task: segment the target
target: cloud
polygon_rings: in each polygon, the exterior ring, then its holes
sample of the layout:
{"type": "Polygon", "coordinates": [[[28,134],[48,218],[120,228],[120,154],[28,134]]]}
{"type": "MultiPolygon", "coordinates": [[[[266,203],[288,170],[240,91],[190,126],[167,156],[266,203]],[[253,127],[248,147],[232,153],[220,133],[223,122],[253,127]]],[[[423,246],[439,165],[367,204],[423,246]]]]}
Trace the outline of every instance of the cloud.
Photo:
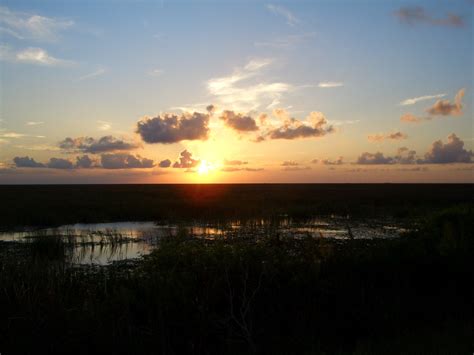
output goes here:
{"type": "Polygon", "coordinates": [[[410,113],[407,113],[401,116],[400,121],[407,123],[418,123],[431,120],[435,117],[432,116],[459,116],[463,114],[462,110],[463,108],[462,100],[465,94],[465,88],[459,90],[454,99],[454,103],[452,103],[448,100],[438,100],[430,107],[425,110],[430,116],[422,117],[416,116],[410,113]]]}
{"type": "Polygon", "coordinates": [[[0,34],[1,32],[21,40],[27,39],[39,41],[54,41],[58,40],[60,32],[73,26],[74,22],[71,20],[57,19],[29,13],[12,11],[5,7],[0,6],[0,34]]]}
{"type": "Polygon", "coordinates": [[[224,121],[225,125],[239,132],[243,132],[256,131],[259,129],[255,121],[252,117],[240,114],[241,113],[235,113],[232,111],[226,110],[221,113],[220,119],[224,121]]]}
{"type": "Polygon", "coordinates": [[[101,167],[105,169],[122,169],[145,168],[152,168],[154,164],[153,160],[148,159],[128,154],[116,153],[118,154],[103,154],[101,157],[101,166],[87,155],[79,156],[76,157],[76,162],[74,163],[67,159],[51,157],[47,164],[36,162],[34,159],[27,156],[23,157],[16,157],[12,160],[17,168],[38,168],[61,169],[67,170],[76,169],[88,169],[101,167]]]}
{"type": "Polygon", "coordinates": [[[111,122],[99,120],[99,121],[96,122],[99,123],[98,129],[102,131],[106,131],[110,129],[112,126],[111,127],[111,122]]]}
{"type": "Polygon", "coordinates": [[[265,170],[262,168],[254,168],[246,167],[244,168],[240,167],[236,167],[230,166],[232,167],[224,167],[219,171],[224,172],[236,172],[240,171],[253,172],[257,172],[265,170]]]}
{"type": "Polygon", "coordinates": [[[0,138],[5,138],[14,139],[30,137],[35,138],[45,138],[45,136],[39,135],[38,136],[25,134],[14,132],[5,132],[1,130],[0,131],[0,138]]]}
{"type": "Polygon", "coordinates": [[[407,134],[398,131],[396,132],[384,134],[374,134],[368,135],[368,140],[372,142],[379,142],[387,140],[401,140],[406,139],[408,138],[407,134]]]}
{"type": "Polygon", "coordinates": [[[253,43],[257,47],[262,47],[279,48],[279,49],[283,48],[287,48],[307,40],[311,38],[314,38],[316,34],[313,32],[309,33],[299,34],[293,35],[289,35],[277,38],[273,40],[267,41],[257,42],[259,41],[253,43]]]}
{"type": "Polygon", "coordinates": [[[32,158],[26,156],[24,157],[17,157],[13,158],[13,162],[14,162],[16,167],[23,168],[40,168],[45,167],[45,165],[41,163],[37,162],[32,158]]]}
{"type": "Polygon", "coordinates": [[[41,125],[45,123],[42,121],[30,121],[26,123],[26,125],[31,126],[41,125]]]}
{"type": "Polygon", "coordinates": [[[405,113],[407,114],[402,115],[400,119],[401,122],[410,123],[419,123],[424,121],[431,120],[431,117],[419,117],[414,115],[410,113],[405,113]]]}
{"type": "Polygon", "coordinates": [[[171,166],[171,160],[167,159],[160,161],[159,166],[159,167],[163,168],[167,168],[171,166]]]}
{"type": "Polygon", "coordinates": [[[267,4],[266,7],[268,10],[275,14],[283,16],[286,20],[286,23],[291,26],[293,26],[297,25],[300,21],[293,13],[281,5],[267,4]]]}
{"type": "Polygon", "coordinates": [[[223,164],[227,166],[234,166],[247,165],[248,163],[247,161],[235,160],[224,160],[223,164]]]}
{"type": "Polygon", "coordinates": [[[272,110],[272,115],[277,118],[281,120],[290,120],[291,118],[290,114],[289,113],[286,109],[282,108],[276,108],[272,110]]]}
{"type": "Polygon", "coordinates": [[[41,48],[31,47],[22,50],[16,51],[12,50],[9,46],[5,45],[0,45],[0,60],[20,63],[31,64],[46,66],[66,66],[74,64],[74,62],[67,60],[59,59],[49,55],[47,51],[41,48]]]}
{"type": "Polygon", "coordinates": [[[120,151],[132,150],[138,148],[138,145],[133,143],[129,143],[111,136],[104,136],[98,139],[90,137],[84,137],[72,138],[68,137],[59,143],[59,147],[64,150],[73,152],[76,151],[81,151],[81,152],[94,154],[107,152],[120,151]]]}
{"type": "Polygon", "coordinates": [[[207,88],[210,94],[216,97],[219,103],[226,107],[241,111],[249,111],[257,108],[263,105],[266,107],[269,103],[280,99],[282,95],[294,89],[293,86],[287,83],[279,82],[267,83],[263,82],[255,83],[256,82],[249,83],[249,80],[260,75],[262,70],[270,65],[274,61],[270,59],[252,59],[246,64],[244,68],[237,68],[231,75],[222,77],[212,78],[206,82],[207,88]]]}
{"type": "Polygon", "coordinates": [[[392,157],[389,156],[385,157],[383,153],[379,152],[373,153],[365,152],[360,155],[357,160],[357,164],[370,165],[393,164],[412,164],[416,163],[416,151],[410,149],[403,147],[399,148],[396,155],[392,157]]]}
{"type": "Polygon", "coordinates": [[[146,117],[138,122],[136,131],[146,143],[160,143],[167,144],[176,143],[185,140],[208,140],[209,130],[208,126],[210,117],[210,113],[201,113],[195,112],[193,113],[184,113],[180,116],[171,113],[167,113],[150,118],[146,117]]]}
{"type": "Polygon", "coordinates": [[[341,82],[333,82],[327,81],[329,82],[320,82],[318,85],[319,88],[330,88],[341,87],[345,85],[341,82]]]}
{"type": "Polygon", "coordinates": [[[416,162],[416,151],[410,149],[406,147],[402,147],[397,150],[397,153],[393,159],[395,163],[400,164],[412,164],[416,162]]]}
{"type": "Polygon", "coordinates": [[[433,143],[430,149],[425,155],[423,163],[434,164],[459,163],[471,163],[473,159],[474,155],[472,151],[464,149],[464,142],[455,134],[453,133],[448,136],[448,142],[445,144],[440,140],[433,142],[433,143]]]}
{"type": "Polygon", "coordinates": [[[444,94],[427,95],[418,97],[410,98],[406,99],[401,102],[400,101],[400,105],[404,106],[416,104],[418,102],[432,99],[439,98],[446,96],[446,94],[442,93],[444,94]]]}
{"type": "Polygon", "coordinates": [[[320,137],[324,136],[335,131],[332,125],[327,126],[327,121],[324,115],[320,112],[311,112],[307,117],[305,121],[302,121],[295,118],[285,118],[287,113],[280,110],[278,115],[282,118],[284,118],[284,122],[282,126],[268,130],[258,137],[256,141],[259,142],[268,139],[284,139],[289,140],[301,138],[320,137]]]}
{"type": "Polygon", "coordinates": [[[73,167],[74,167],[72,162],[66,159],[58,158],[51,158],[48,164],[47,165],[48,168],[57,169],[73,169],[73,167]]]}
{"type": "Polygon", "coordinates": [[[192,153],[186,150],[185,150],[180,153],[179,161],[177,161],[173,164],[173,168],[184,168],[189,169],[197,166],[200,162],[200,160],[196,160],[192,158],[192,153]]]}
{"type": "Polygon", "coordinates": [[[86,168],[84,169],[92,168],[94,165],[94,161],[87,155],[85,155],[81,157],[76,157],[76,162],[75,167],[78,168],[86,168]]]}
{"type": "Polygon", "coordinates": [[[445,144],[440,140],[433,142],[428,152],[425,154],[423,159],[416,159],[416,152],[405,147],[399,148],[395,156],[384,156],[382,152],[372,153],[365,152],[361,154],[357,160],[357,164],[375,164],[438,164],[461,163],[473,163],[474,152],[464,149],[464,142],[455,134],[453,133],[448,136],[448,142],[445,144]]]}
{"type": "Polygon", "coordinates": [[[312,160],[312,163],[317,164],[328,165],[332,166],[336,165],[340,165],[344,164],[343,161],[343,157],[341,156],[336,159],[337,160],[323,159],[316,159],[312,160]]]}
{"type": "Polygon", "coordinates": [[[107,70],[104,68],[100,68],[90,73],[86,74],[82,76],[77,79],[78,81],[82,81],[100,76],[106,73],[107,70]]]}
{"type": "Polygon", "coordinates": [[[331,125],[336,126],[348,125],[352,124],[356,124],[361,122],[361,120],[331,120],[329,121],[328,121],[331,125]]]}
{"type": "Polygon", "coordinates": [[[465,27],[465,21],[461,16],[449,13],[443,18],[436,18],[426,12],[423,7],[417,6],[410,7],[402,7],[393,14],[400,20],[400,22],[408,25],[425,24],[437,26],[456,27],[465,27]]]}
{"type": "Polygon", "coordinates": [[[285,161],[280,165],[283,166],[298,166],[299,164],[297,162],[293,161],[285,161]]]}
{"type": "Polygon", "coordinates": [[[101,154],[101,164],[104,169],[121,169],[152,168],[154,165],[154,161],[150,159],[145,158],[141,158],[139,155],[135,156],[130,154],[118,153],[114,154],[101,154]]]}
{"type": "Polygon", "coordinates": [[[389,164],[393,163],[393,158],[387,157],[384,156],[383,153],[379,152],[375,153],[364,152],[359,156],[357,160],[357,164],[389,164]]]}
{"type": "Polygon", "coordinates": [[[17,52],[15,57],[17,62],[21,62],[49,66],[59,66],[72,64],[72,62],[70,61],[56,58],[48,54],[46,50],[39,48],[35,48],[31,47],[24,50],[17,52]]]}
{"type": "Polygon", "coordinates": [[[462,108],[463,108],[462,101],[465,93],[465,89],[460,89],[456,95],[452,105],[449,100],[437,100],[434,105],[425,111],[431,115],[455,116],[463,115],[462,108]]]}
{"type": "Polygon", "coordinates": [[[150,71],[149,74],[151,76],[157,77],[162,75],[165,72],[161,69],[154,69],[150,71]]]}

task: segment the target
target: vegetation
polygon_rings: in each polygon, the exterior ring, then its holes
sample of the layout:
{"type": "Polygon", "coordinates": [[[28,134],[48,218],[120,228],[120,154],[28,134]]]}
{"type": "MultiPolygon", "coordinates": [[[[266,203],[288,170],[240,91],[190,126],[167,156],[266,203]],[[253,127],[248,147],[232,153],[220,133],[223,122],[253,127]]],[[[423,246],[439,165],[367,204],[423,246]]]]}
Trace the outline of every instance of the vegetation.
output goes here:
{"type": "Polygon", "coordinates": [[[259,184],[237,185],[216,184],[212,185],[108,185],[0,186],[0,229],[21,226],[48,226],[82,222],[149,221],[204,219],[240,219],[271,218],[283,215],[298,218],[336,214],[367,218],[384,216],[413,217],[425,216],[427,213],[463,203],[471,203],[474,192],[474,184],[280,184],[259,184]]]}
{"type": "Polygon", "coordinates": [[[86,353],[103,351],[108,353],[209,354],[235,353],[302,354],[435,354],[467,354],[474,350],[474,261],[472,257],[474,250],[474,208],[470,204],[435,212],[424,220],[419,230],[399,240],[368,241],[354,240],[342,242],[309,238],[297,239],[268,232],[258,237],[209,240],[192,238],[184,230],[176,237],[163,239],[156,250],[141,260],[118,263],[105,267],[88,267],[73,265],[67,257],[70,244],[63,238],[36,238],[28,243],[4,243],[0,248],[0,320],[0,351],[5,354],[24,353],[86,353]]]}

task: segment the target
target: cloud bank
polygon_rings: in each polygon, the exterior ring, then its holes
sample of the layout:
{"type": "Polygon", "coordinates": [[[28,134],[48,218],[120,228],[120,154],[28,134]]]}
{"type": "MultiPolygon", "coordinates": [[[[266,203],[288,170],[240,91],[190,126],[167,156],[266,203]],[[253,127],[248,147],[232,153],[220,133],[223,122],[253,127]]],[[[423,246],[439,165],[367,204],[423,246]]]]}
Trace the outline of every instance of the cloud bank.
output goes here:
{"type": "Polygon", "coordinates": [[[132,150],[138,148],[137,144],[126,142],[124,140],[118,139],[112,136],[104,136],[98,139],[90,137],[82,137],[74,138],[68,137],[59,143],[59,147],[64,150],[70,152],[82,152],[87,153],[94,154],[117,151],[125,151],[132,150]]]}

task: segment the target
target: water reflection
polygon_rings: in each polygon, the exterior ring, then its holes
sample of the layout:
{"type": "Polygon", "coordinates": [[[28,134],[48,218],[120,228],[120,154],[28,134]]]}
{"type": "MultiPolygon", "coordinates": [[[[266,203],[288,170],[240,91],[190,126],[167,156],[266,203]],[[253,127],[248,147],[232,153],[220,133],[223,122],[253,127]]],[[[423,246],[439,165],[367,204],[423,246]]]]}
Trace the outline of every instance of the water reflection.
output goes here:
{"type": "Polygon", "coordinates": [[[302,221],[285,218],[277,220],[253,220],[206,224],[196,222],[188,224],[159,224],[152,222],[124,222],[64,225],[56,228],[34,229],[25,228],[20,230],[0,233],[0,241],[24,241],[29,238],[54,235],[65,239],[73,249],[73,259],[76,264],[99,264],[103,265],[116,261],[136,258],[149,253],[159,242],[162,237],[173,237],[184,231],[187,235],[197,238],[213,239],[220,238],[256,238],[274,235],[292,238],[327,238],[340,240],[355,239],[378,239],[397,238],[410,230],[396,221],[376,220],[353,221],[346,217],[332,216],[326,219],[318,218],[302,221]]]}

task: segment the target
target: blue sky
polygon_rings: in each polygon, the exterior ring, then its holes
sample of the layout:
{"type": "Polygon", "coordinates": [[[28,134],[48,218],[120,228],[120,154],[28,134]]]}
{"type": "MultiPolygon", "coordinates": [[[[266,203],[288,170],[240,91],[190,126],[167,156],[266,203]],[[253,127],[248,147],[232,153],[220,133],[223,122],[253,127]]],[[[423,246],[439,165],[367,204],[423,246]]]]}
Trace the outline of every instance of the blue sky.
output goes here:
{"type": "Polygon", "coordinates": [[[122,181],[102,166],[100,154],[93,155],[95,169],[50,169],[46,163],[52,156],[73,162],[82,148],[66,151],[58,146],[66,138],[111,136],[117,140],[136,142],[134,150],[120,151],[111,149],[105,153],[146,157],[157,162],[150,168],[123,166],[123,182],[270,181],[306,182],[342,181],[473,181],[471,163],[473,143],[472,104],[473,75],[472,2],[466,0],[442,1],[296,1],[289,2],[237,1],[7,1],[3,0],[0,27],[1,63],[0,182],[73,182],[90,181],[122,181]],[[210,128],[207,135],[167,143],[146,141],[136,130],[137,121],[153,118],[160,122],[166,113],[206,112],[206,105],[215,105],[215,111],[205,123],[210,128]],[[275,140],[270,132],[284,129],[286,119],[295,118],[293,130],[299,125],[313,127],[313,134],[275,140]],[[160,168],[157,163],[166,159],[177,162],[183,150],[192,151],[196,163],[186,169],[160,168]],[[221,118],[226,109],[257,123],[258,130],[245,129],[221,118]],[[426,112],[440,100],[447,100],[453,106],[455,96],[462,88],[464,92],[460,110],[426,112]],[[401,146],[416,151],[416,160],[402,164],[394,155],[401,146]],[[46,166],[33,167],[15,165],[13,158],[27,156],[46,166]],[[424,157],[438,140],[449,145],[434,159],[424,157]],[[326,122],[318,128],[333,126],[333,130],[314,128],[309,117],[311,112],[318,112],[326,122]],[[222,168],[226,160],[245,161],[252,170],[222,168]],[[400,118],[409,112],[421,120],[416,123],[402,122],[400,118]],[[360,164],[362,153],[374,154],[370,164],[360,164]],[[430,96],[411,105],[400,105],[403,100],[430,96]],[[342,155],[344,163],[334,166],[313,161],[336,161],[342,155]],[[394,159],[378,162],[374,155],[378,152],[394,159]],[[465,144],[459,149],[458,140],[448,139],[452,133],[465,144]],[[194,174],[204,159],[209,166],[194,174]],[[265,124],[257,118],[263,113],[269,117],[265,124]],[[286,160],[294,163],[292,170],[283,165],[286,160]],[[401,139],[386,138],[399,131],[401,139]],[[283,109],[285,114],[275,114],[275,109],[283,109]]]}

